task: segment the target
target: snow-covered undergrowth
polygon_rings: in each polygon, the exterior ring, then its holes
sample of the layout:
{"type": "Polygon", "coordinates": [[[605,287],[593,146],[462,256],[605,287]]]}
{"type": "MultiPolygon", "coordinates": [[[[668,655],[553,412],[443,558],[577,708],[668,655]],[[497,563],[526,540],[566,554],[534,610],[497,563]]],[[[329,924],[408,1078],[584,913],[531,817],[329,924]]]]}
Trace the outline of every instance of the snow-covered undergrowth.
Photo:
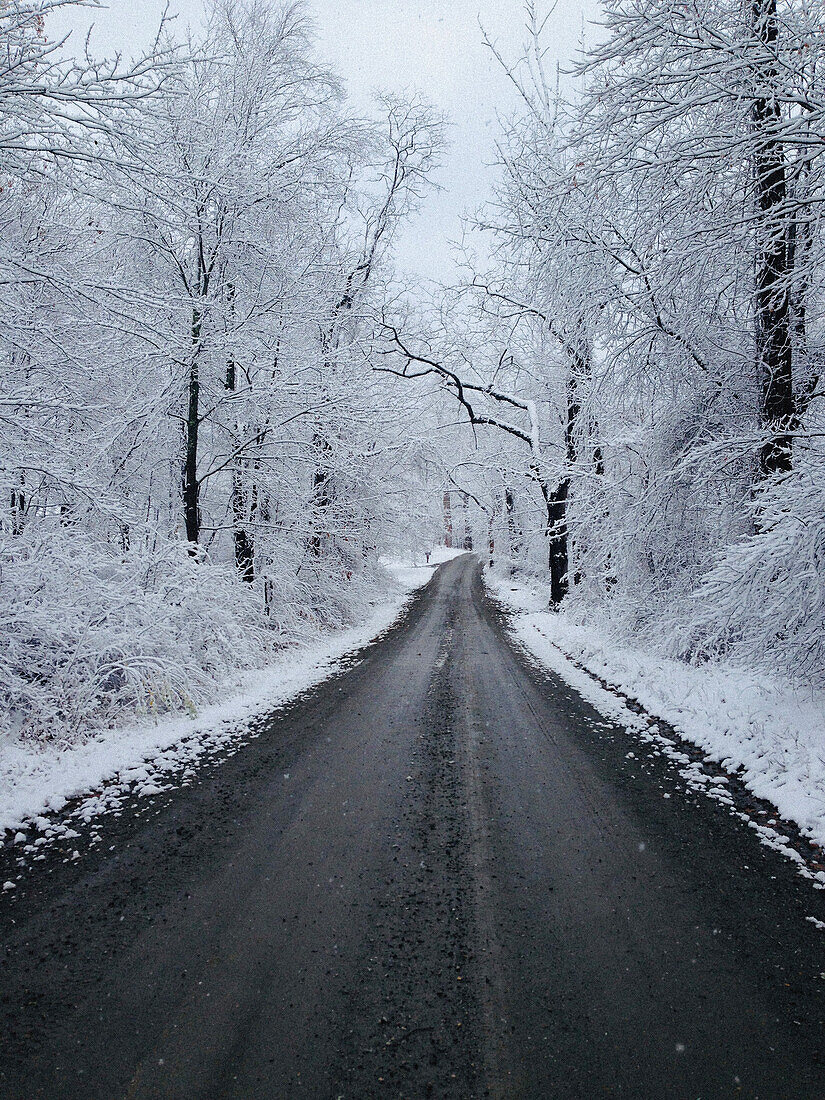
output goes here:
{"type": "Polygon", "coordinates": [[[712,656],[721,655],[739,665],[774,670],[825,687],[825,471],[825,462],[821,453],[814,459],[808,450],[799,456],[793,473],[769,485],[756,496],[751,507],[760,529],[725,548],[699,587],[687,620],[688,651],[712,656]]]}
{"type": "Polygon", "coordinates": [[[396,584],[390,572],[376,561],[359,561],[357,569],[312,562],[303,569],[307,591],[295,590],[295,569],[286,567],[270,581],[272,596],[265,602],[261,586],[244,584],[231,564],[192,558],[185,544],[154,537],[126,550],[76,532],[57,531],[42,539],[27,533],[0,547],[0,734],[29,740],[76,742],[93,730],[182,710],[192,712],[222,696],[226,679],[242,670],[261,667],[283,648],[309,642],[331,631],[360,621],[376,601],[392,595],[396,584]]]}
{"type": "Polygon", "coordinates": [[[692,665],[632,646],[610,634],[609,627],[586,626],[566,614],[547,611],[546,593],[514,579],[488,575],[487,582],[495,596],[513,611],[512,625],[516,637],[539,661],[561,675],[607,716],[623,722],[636,720],[620,700],[572,665],[567,656],[672,726],[689,741],[700,747],[708,758],[738,772],[753,794],[772,803],[784,819],[795,822],[806,836],[825,847],[825,692],[719,662],[692,665]]]}
{"type": "MultiPolygon", "coordinates": [[[[19,720],[0,731],[0,835],[33,818],[62,808],[69,799],[107,784],[105,798],[89,793],[86,806],[99,809],[130,787],[149,795],[156,792],[162,775],[245,735],[249,719],[282,703],[333,674],[349,656],[387,629],[402,611],[412,591],[427,583],[433,572],[434,558],[428,567],[422,562],[386,560],[384,586],[375,586],[371,600],[362,600],[359,625],[333,633],[306,630],[275,651],[247,609],[228,604],[244,597],[237,582],[192,564],[190,568],[198,583],[182,586],[188,570],[185,561],[148,591],[146,610],[138,612],[130,583],[113,566],[111,586],[100,580],[100,600],[110,601],[107,616],[92,608],[44,597],[28,624],[30,639],[36,630],[52,629],[49,643],[30,643],[42,651],[39,676],[26,676],[21,666],[26,649],[13,636],[23,630],[23,614],[3,632],[5,670],[14,669],[18,708],[26,700],[43,715],[48,707],[61,724],[70,713],[72,734],[47,738],[26,733],[19,720]],[[135,703],[150,674],[165,686],[170,711],[175,703],[170,691],[203,704],[163,715],[146,706],[137,717],[135,703]],[[101,652],[106,649],[111,667],[130,669],[117,712],[98,686],[82,691],[84,674],[91,685],[100,685],[101,652]],[[165,627],[174,613],[189,630],[189,641],[174,639],[183,652],[171,650],[165,627]],[[67,711],[60,695],[85,701],[67,711]],[[100,719],[115,713],[119,721],[101,729],[100,719]],[[162,636],[164,648],[152,648],[153,633],[162,636]],[[182,600],[176,610],[166,609],[170,596],[182,600]],[[77,655],[69,659],[67,637],[71,638],[77,655]],[[242,647],[234,662],[230,659],[232,645],[242,647]],[[54,623],[45,621],[56,612],[54,623]]],[[[96,592],[77,562],[78,587],[87,599],[96,592]]]]}
{"type": "Polygon", "coordinates": [[[111,546],[74,532],[51,531],[47,539],[24,535],[1,548],[2,594],[0,601],[0,670],[3,734],[30,740],[72,742],[92,730],[132,717],[190,708],[212,701],[226,676],[241,667],[261,665],[273,641],[253,592],[240,583],[232,567],[194,560],[182,544],[159,541],[138,551],[115,551],[111,546]]]}

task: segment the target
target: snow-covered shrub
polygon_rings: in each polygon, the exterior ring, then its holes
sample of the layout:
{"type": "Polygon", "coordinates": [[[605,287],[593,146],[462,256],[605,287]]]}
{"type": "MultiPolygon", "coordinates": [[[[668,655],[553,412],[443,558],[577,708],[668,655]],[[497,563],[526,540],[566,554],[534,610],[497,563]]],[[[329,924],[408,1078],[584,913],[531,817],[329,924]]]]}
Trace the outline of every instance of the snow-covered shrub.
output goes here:
{"type": "Polygon", "coordinates": [[[778,668],[800,678],[825,682],[825,459],[802,452],[793,473],[776,482],[753,500],[755,532],[726,548],[696,591],[688,649],[695,657],[721,656],[738,663],[774,670],[778,668]]]}
{"type": "Polygon", "coordinates": [[[393,583],[391,577],[379,564],[374,551],[366,555],[359,550],[353,553],[344,552],[330,540],[330,545],[324,545],[321,553],[315,554],[305,545],[284,540],[275,561],[265,566],[262,582],[269,623],[277,635],[279,644],[285,644],[358,622],[372,603],[385,597],[393,583]]]}
{"type": "Polygon", "coordinates": [[[647,425],[628,426],[619,445],[604,445],[605,473],[595,478],[588,470],[576,472],[568,515],[573,574],[568,606],[587,616],[597,609],[629,637],[660,644],[664,625],[675,621],[674,608],[692,608],[691,596],[725,548],[741,537],[751,525],[746,510],[752,479],[753,458],[746,448],[724,447],[724,440],[732,437],[736,410],[712,403],[708,395],[670,393],[647,425]]]}
{"type": "Polygon", "coordinates": [[[112,724],[125,715],[194,707],[215,697],[221,681],[233,670],[262,662],[270,642],[258,595],[240,581],[231,567],[193,559],[182,542],[134,539],[128,552],[73,530],[53,530],[5,539],[0,546],[0,704],[6,721],[23,736],[73,739],[91,728],[112,724]]]}

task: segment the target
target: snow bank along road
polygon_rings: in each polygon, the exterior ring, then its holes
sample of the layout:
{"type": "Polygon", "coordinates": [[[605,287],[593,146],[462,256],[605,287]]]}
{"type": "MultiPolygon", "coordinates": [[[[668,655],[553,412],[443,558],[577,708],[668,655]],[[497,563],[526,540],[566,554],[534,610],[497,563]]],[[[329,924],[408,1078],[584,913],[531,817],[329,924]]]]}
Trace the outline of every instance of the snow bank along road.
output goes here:
{"type": "Polygon", "coordinates": [[[271,1100],[276,1097],[731,1097],[825,1097],[825,935],[809,917],[825,920],[825,892],[815,892],[782,855],[760,845],[755,833],[714,801],[680,788],[666,759],[650,757],[625,729],[608,723],[559,679],[534,671],[510,645],[472,557],[461,557],[440,568],[402,622],[356,666],[262,721],[260,736],[227,760],[204,765],[190,786],[130,802],[119,816],[95,822],[103,841],[73,861],[55,847],[1,903],[0,1096],[5,1100],[146,1098],[271,1100]]]}

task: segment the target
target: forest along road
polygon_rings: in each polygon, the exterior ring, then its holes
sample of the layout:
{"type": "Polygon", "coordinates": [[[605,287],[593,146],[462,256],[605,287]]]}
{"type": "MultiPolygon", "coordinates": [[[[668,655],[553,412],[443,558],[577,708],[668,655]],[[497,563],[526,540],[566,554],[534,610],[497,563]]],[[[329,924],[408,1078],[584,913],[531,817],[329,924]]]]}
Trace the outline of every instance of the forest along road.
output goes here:
{"type": "Polygon", "coordinates": [[[825,935],[809,919],[825,902],[781,855],[760,846],[752,830],[708,798],[677,789],[671,764],[653,756],[643,775],[634,735],[605,721],[560,680],[536,671],[509,643],[499,613],[485,596],[477,561],[466,555],[442,566],[401,623],[342,674],[261,722],[260,735],[228,759],[203,766],[192,785],[128,803],[120,816],[98,820],[102,841],[71,863],[52,851],[2,901],[0,1096],[4,1099],[183,1098],[554,1097],[825,1097],[825,935]]]}

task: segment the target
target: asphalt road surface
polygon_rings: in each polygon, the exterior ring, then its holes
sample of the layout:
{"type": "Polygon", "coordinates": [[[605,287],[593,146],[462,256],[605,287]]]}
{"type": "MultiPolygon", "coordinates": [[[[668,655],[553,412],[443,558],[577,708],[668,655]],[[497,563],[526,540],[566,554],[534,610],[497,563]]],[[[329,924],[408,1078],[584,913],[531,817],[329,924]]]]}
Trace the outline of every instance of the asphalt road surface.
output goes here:
{"type": "Polygon", "coordinates": [[[467,555],[441,567],[402,621],[351,669],[260,722],[259,735],[229,759],[202,765],[195,783],[150,799],[132,799],[119,816],[98,821],[103,840],[72,863],[57,849],[31,868],[15,894],[0,901],[0,1096],[3,1100],[144,1098],[270,1100],[277,1098],[591,1098],[825,1097],[825,936],[808,917],[825,918],[825,899],[724,807],[679,785],[671,764],[645,750],[630,733],[607,722],[560,680],[536,670],[510,645],[499,613],[484,594],[478,564],[467,555]]]}

